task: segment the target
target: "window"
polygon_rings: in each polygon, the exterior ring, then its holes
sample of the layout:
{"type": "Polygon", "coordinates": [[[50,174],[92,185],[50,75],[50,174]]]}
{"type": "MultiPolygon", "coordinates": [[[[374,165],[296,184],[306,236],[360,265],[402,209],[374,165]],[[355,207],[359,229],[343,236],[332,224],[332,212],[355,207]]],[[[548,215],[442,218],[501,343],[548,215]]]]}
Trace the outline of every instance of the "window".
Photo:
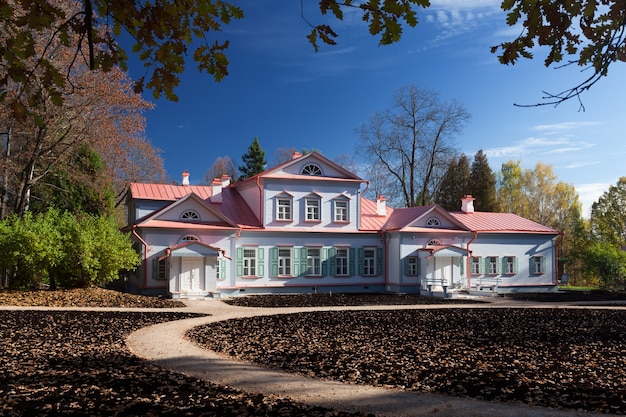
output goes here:
{"type": "Polygon", "coordinates": [[[541,256],[534,256],[532,257],[531,258],[531,273],[534,274],[542,274],[546,272],[546,266],[545,257],[541,256]]]}
{"type": "Polygon", "coordinates": [[[200,240],[196,237],[192,235],[186,235],[181,238],[181,241],[185,242],[194,241],[198,241],[200,240]]]}
{"type": "Polygon", "coordinates": [[[243,254],[243,271],[242,276],[256,276],[256,249],[244,249],[243,254]]]}
{"type": "Polygon", "coordinates": [[[306,274],[310,276],[321,276],[321,258],[320,254],[321,250],[318,248],[307,248],[307,270],[306,274]]]}
{"type": "Polygon", "coordinates": [[[505,274],[512,275],[517,273],[517,261],[516,257],[512,256],[507,256],[503,258],[503,274],[505,274]]]}
{"type": "Polygon", "coordinates": [[[291,249],[282,249],[282,248],[278,250],[278,275],[282,276],[286,276],[291,275],[291,249]]]}
{"type": "Polygon", "coordinates": [[[186,220],[198,220],[201,218],[200,217],[197,212],[196,212],[192,210],[187,210],[183,212],[181,216],[181,219],[186,220]]]}
{"type": "Polygon", "coordinates": [[[481,270],[480,266],[481,258],[479,257],[471,257],[470,264],[470,274],[473,275],[479,275],[481,274],[481,270]]]}
{"type": "Polygon", "coordinates": [[[301,173],[305,175],[311,175],[320,176],[322,175],[322,171],[320,167],[314,164],[308,164],[302,169],[301,173]]]}
{"type": "Polygon", "coordinates": [[[442,245],[441,241],[440,241],[436,239],[431,239],[427,244],[427,246],[440,246],[442,245]]]}
{"type": "Polygon", "coordinates": [[[165,258],[158,260],[157,268],[156,279],[163,280],[167,280],[168,278],[168,259],[166,256],[165,258]]]}
{"type": "Polygon", "coordinates": [[[291,207],[292,201],[290,198],[279,198],[277,201],[277,220],[287,221],[292,219],[291,211],[291,207]]]}
{"type": "Polygon", "coordinates": [[[434,218],[429,218],[426,223],[426,225],[432,227],[436,226],[440,226],[440,221],[436,218],[432,217],[434,218]]]}
{"type": "Polygon", "coordinates": [[[376,274],[376,249],[364,249],[363,266],[363,275],[367,276],[371,276],[376,274]]]}
{"type": "Polygon", "coordinates": [[[320,198],[308,198],[305,200],[306,214],[306,221],[320,221],[320,198]]]}
{"type": "Polygon", "coordinates": [[[495,275],[498,274],[498,267],[497,262],[498,264],[498,259],[499,258],[491,256],[493,257],[488,257],[486,258],[487,266],[487,273],[491,275],[495,275]]]}
{"type": "Polygon", "coordinates": [[[335,200],[334,203],[334,221],[339,222],[347,222],[348,220],[348,201],[344,200],[335,200]]]}
{"type": "Polygon", "coordinates": [[[407,257],[406,260],[406,267],[405,274],[409,276],[415,276],[419,275],[418,270],[418,258],[413,256],[414,257],[407,257]]]}
{"type": "Polygon", "coordinates": [[[337,248],[335,258],[336,266],[334,274],[338,276],[345,276],[349,275],[349,271],[348,267],[349,263],[349,252],[348,248],[337,248]]]}

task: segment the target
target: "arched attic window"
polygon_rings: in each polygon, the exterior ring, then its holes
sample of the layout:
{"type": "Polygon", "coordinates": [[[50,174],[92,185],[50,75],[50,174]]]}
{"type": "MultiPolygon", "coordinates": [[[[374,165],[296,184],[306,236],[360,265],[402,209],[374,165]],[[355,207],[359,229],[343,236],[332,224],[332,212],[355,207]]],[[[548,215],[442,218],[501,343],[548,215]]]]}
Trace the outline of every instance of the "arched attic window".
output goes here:
{"type": "Polygon", "coordinates": [[[438,218],[432,217],[427,220],[426,225],[430,227],[437,227],[441,225],[441,224],[438,218]]]}
{"type": "Polygon", "coordinates": [[[184,235],[180,240],[181,242],[198,241],[200,240],[195,236],[191,235],[184,235]]]}
{"type": "Polygon", "coordinates": [[[184,220],[200,220],[200,216],[199,215],[196,211],[192,210],[185,210],[181,215],[181,219],[184,220]]]}
{"type": "Polygon", "coordinates": [[[428,247],[435,246],[441,246],[442,244],[440,240],[436,239],[431,239],[427,244],[428,247]]]}
{"type": "Polygon", "coordinates": [[[318,165],[314,164],[307,164],[302,168],[301,173],[304,175],[322,176],[322,171],[321,169],[318,165]]]}

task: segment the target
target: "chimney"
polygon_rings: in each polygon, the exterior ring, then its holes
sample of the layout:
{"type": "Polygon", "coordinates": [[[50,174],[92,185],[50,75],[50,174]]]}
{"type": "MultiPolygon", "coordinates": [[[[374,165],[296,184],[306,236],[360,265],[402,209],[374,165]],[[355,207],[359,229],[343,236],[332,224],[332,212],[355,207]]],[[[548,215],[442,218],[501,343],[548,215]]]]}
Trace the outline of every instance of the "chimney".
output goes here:
{"type": "Polygon", "coordinates": [[[223,199],[222,192],[223,184],[221,179],[219,178],[214,178],[211,184],[212,190],[211,198],[210,199],[212,203],[222,203],[223,199]]]}
{"type": "Polygon", "coordinates": [[[465,195],[461,200],[462,204],[461,211],[464,213],[474,213],[474,203],[473,203],[475,199],[470,195],[465,195]]]}
{"type": "Polygon", "coordinates": [[[303,155],[300,152],[296,151],[295,150],[292,156],[292,160],[294,160],[299,158],[303,155]]]}
{"type": "Polygon", "coordinates": [[[221,182],[222,188],[224,188],[228,187],[231,183],[231,178],[229,175],[225,174],[224,173],[221,177],[221,182]]]}
{"type": "Polygon", "coordinates": [[[188,186],[190,185],[189,180],[190,173],[186,170],[185,169],[182,173],[182,185],[184,186],[188,186]]]}
{"type": "Polygon", "coordinates": [[[386,216],[386,198],[383,196],[379,196],[376,201],[377,203],[377,215],[380,216],[386,216]]]}

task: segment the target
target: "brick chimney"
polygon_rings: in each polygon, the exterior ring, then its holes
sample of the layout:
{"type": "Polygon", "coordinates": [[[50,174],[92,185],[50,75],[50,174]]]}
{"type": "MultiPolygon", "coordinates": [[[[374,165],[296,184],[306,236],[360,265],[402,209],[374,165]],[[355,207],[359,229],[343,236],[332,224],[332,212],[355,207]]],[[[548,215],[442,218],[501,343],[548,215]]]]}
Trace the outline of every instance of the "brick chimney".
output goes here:
{"type": "Polygon", "coordinates": [[[382,195],[377,198],[376,203],[377,201],[377,215],[380,216],[386,216],[386,201],[387,199],[383,196],[382,195]]]}
{"type": "Polygon", "coordinates": [[[294,160],[299,158],[303,155],[299,152],[297,151],[294,151],[293,155],[292,153],[292,160],[294,160]]]}
{"type": "Polygon", "coordinates": [[[462,197],[461,202],[462,202],[461,211],[464,213],[474,213],[474,203],[473,203],[475,199],[470,195],[466,195],[462,197]]]}
{"type": "Polygon", "coordinates": [[[189,180],[190,173],[186,170],[185,169],[182,173],[182,185],[184,186],[188,186],[190,185],[189,180]]]}

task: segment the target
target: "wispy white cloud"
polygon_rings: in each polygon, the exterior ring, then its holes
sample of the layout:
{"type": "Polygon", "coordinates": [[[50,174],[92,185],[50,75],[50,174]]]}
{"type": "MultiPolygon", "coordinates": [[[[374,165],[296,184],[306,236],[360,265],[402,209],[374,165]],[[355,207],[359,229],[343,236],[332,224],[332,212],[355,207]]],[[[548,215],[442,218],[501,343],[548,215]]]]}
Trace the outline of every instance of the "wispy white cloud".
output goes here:
{"type": "Polygon", "coordinates": [[[539,154],[543,155],[556,154],[560,154],[579,151],[595,146],[591,143],[566,137],[530,137],[507,146],[491,148],[484,150],[485,154],[490,158],[519,158],[525,155],[535,155],[539,154]]]}
{"type": "Polygon", "coordinates": [[[600,161],[576,161],[578,162],[573,162],[569,164],[565,165],[565,168],[570,169],[574,169],[581,168],[586,166],[597,165],[601,163],[600,161]]]}
{"type": "Polygon", "coordinates": [[[569,130],[596,125],[600,125],[600,122],[563,122],[563,123],[540,125],[534,127],[531,129],[537,131],[550,132],[560,132],[565,130],[569,130]]]}

